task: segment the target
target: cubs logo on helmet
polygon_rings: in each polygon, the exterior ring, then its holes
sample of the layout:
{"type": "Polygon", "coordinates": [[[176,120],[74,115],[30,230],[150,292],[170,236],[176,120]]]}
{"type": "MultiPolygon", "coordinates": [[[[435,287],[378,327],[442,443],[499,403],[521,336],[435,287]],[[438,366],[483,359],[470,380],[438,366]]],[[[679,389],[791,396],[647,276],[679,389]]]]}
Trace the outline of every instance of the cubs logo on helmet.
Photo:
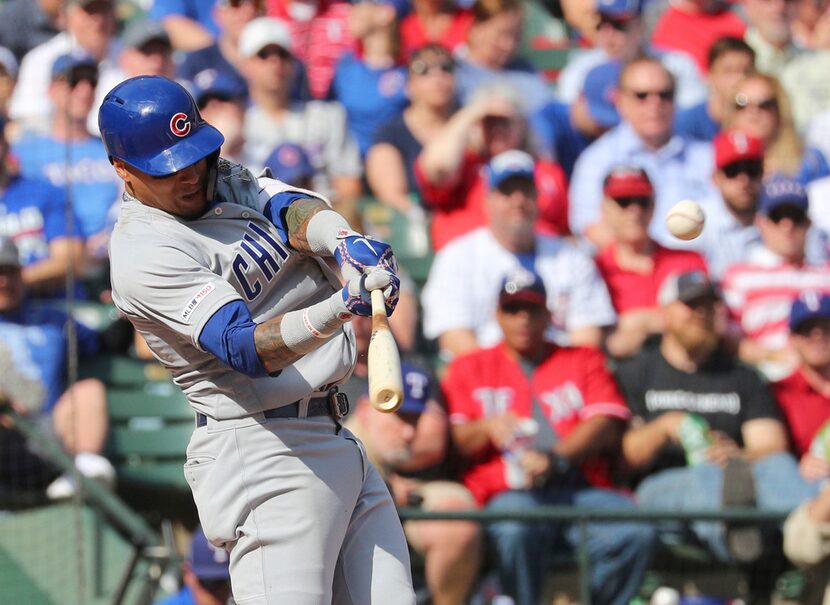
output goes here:
{"type": "Polygon", "coordinates": [[[183,137],[190,133],[191,127],[191,123],[188,119],[187,114],[180,112],[173,115],[170,121],[170,129],[173,134],[179,137],[183,137]]]}

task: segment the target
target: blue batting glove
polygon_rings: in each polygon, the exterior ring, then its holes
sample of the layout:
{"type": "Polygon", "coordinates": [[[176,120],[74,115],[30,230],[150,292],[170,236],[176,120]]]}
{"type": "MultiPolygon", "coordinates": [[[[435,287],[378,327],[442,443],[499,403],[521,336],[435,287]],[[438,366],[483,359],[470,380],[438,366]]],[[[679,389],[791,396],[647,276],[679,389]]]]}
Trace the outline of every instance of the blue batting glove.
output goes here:
{"type": "Polygon", "coordinates": [[[346,310],[354,315],[369,317],[372,313],[370,291],[377,289],[383,289],[384,295],[386,312],[387,316],[391,315],[398,303],[400,282],[399,278],[394,274],[382,269],[374,269],[369,272],[349,281],[343,288],[341,292],[346,310]]]}
{"type": "Polygon", "coordinates": [[[343,236],[337,236],[340,241],[334,252],[334,256],[341,268],[344,278],[351,280],[356,278],[360,275],[366,273],[368,269],[377,267],[385,270],[393,274],[397,274],[398,270],[396,258],[392,249],[387,243],[360,234],[344,232],[343,236]]]}

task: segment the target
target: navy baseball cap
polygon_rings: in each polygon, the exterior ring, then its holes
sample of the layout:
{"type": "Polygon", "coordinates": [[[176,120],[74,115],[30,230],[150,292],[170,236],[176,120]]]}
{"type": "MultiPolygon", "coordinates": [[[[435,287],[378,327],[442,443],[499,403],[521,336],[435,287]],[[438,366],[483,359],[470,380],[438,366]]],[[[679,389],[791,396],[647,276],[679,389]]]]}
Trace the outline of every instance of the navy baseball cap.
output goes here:
{"type": "Polygon", "coordinates": [[[618,21],[624,21],[632,19],[639,16],[642,11],[642,5],[640,0],[597,0],[596,9],[599,14],[607,16],[618,21]]]}
{"type": "Polygon", "coordinates": [[[430,396],[431,388],[431,382],[429,376],[422,369],[403,361],[402,366],[402,372],[404,395],[404,401],[398,409],[396,413],[411,414],[422,414],[425,410],[430,396]]]}
{"type": "Polygon", "coordinates": [[[94,58],[87,54],[73,53],[69,53],[58,56],[52,64],[51,73],[51,79],[63,78],[74,71],[79,68],[86,68],[93,70],[97,73],[98,69],[98,65],[94,58]]]}
{"type": "Polygon", "coordinates": [[[781,206],[788,205],[798,208],[806,213],[808,209],[808,196],[805,188],[799,183],[792,179],[784,177],[776,177],[764,184],[759,196],[758,207],[758,211],[768,216],[771,211],[781,206]]]}
{"type": "Polygon", "coordinates": [[[614,94],[618,87],[618,83],[622,68],[621,63],[612,60],[595,67],[588,72],[583,83],[583,95],[587,104],[588,111],[595,121],[602,126],[610,128],[619,124],[620,118],[614,103],[614,94]]]}
{"type": "Polygon", "coordinates": [[[718,289],[711,281],[706,273],[700,270],[694,270],[681,273],[673,273],[664,280],[659,289],[658,296],[658,303],[663,306],[678,301],[685,303],[704,297],[719,299],[720,297],[718,289]]]}
{"type": "Polygon", "coordinates": [[[789,328],[791,332],[797,329],[799,325],[808,320],[820,318],[821,319],[830,319],[830,294],[811,291],[803,293],[793,301],[790,312],[789,319],[789,328]]]}
{"type": "Polygon", "coordinates": [[[502,184],[508,179],[514,177],[521,177],[535,183],[535,161],[528,153],[518,150],[509,150],[496,155],[490,161],[487,168],[488,182],[490,190],[498,188],[502,184]]]}
{"type": "Polygon", "coordinates": [[[520,267],[505,276],[501,283],[498,301],[500,307],[513,302],[524,302],[546,307],[547,301],[547,294],[543,280],[537,273],[520,267]]]}
{"type": "Polygon", "coordinates": [[[193,96],[200,108],[209,96],[226,100],[244,99],[247,95],[247,91],[240,81],[226,73],[212,69],[208,69],[197,73],[193,82],[193,96]]]}
{"type": "Polygon", "coordinates": [[[199,579],[210,580],[229,579],[229,557],[226,550],[211,545],[202,529],[198,527],[193,534],[190,551],[188,555],[187,560],[193,572],[199,579]]]}
{"type": "Polygon", "coordinates": [[[284,143],[277,146],[265,161],[265,166],[271,168],[274,177],[286,183],[294,183],[299,181],[304,178],[310,178],[314,176],[316,171],[312,165],[307,154],[302,147],[293,143],[284,143]]]}

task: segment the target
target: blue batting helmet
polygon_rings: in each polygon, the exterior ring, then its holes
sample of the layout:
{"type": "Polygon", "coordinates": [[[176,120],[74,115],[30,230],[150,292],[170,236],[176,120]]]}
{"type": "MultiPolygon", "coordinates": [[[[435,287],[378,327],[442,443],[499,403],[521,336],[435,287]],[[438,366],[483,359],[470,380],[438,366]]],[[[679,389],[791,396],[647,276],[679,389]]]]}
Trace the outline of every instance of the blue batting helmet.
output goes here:
{"type": "Polygon", "coordinates": [[[158,76],[141,76],[129,79],[117,85],[105,97],[98,115],[98,124],[105,147],[110,158],[117,158],[145,173],[154,176],[165,176],[183,169],[216,152],[224,142],[224,138],[218,130],[203,120],[191,95],[183,86],[167,78],[158,76]]]}

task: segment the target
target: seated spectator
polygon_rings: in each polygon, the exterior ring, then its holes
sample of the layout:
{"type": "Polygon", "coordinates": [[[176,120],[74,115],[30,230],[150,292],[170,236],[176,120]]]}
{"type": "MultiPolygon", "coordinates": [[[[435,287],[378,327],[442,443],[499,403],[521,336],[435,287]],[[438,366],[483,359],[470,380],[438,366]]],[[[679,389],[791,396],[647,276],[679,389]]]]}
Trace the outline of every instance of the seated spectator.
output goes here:
{"type": "Polygon", "coordinates": [[[494,345],[501,337],[496,315],[500,276],[520,266],[534,267],[544,281],[548,295],[548,306],[552,316],[552,336],[574,346],[600,346],[603,326],[615,324],[615,316],[605,286],[592,260],[574,244],[563,238],[539,234],[534,227],[537,210],[537,199],[532,160],[522,152],[511,151],[497,156],[490,162],[486,203],[487,224],[454,240],[436,254],[422,296],[424,315],[423,329],[426,338],[437,338],[441,350],[451,356],[494,345]]]}
{"type": "Polygon", "coordinates": [[[59,33],[63,27],[63,3],[56,0],[11,0],[0,6],[0,45],[9,49],[18,63],[33,48],[49,40],[59,33]]]}
{"type": "Polygon", "coordinates": [[[244,132],[246,164],[256,170],[264,166],[264,161],[276,145],[286,142],[293,142],[304,148],[316,170],[314,189],[333,201],[334,206],[354,224],[357,219],[356,200],[361,191],[360,177],[362,169],[358,147],[347,130],[345,113],[339,104],[321,101],[291,101],[291,89],[294,67],[289,29],[285,23],[274,18],[262,17],[253,20],[246,25],[239,40],[239,50],[243,59],[242,72],[248,80],[251,103],[246,111],[244,132]]]}
{"type": "Polygon", "coordinates": [[[797,359],[796,370],[789,376],[771,385],[782,410],[789,432],[793,452],[800,460],[800,471],[807,481],[816,481],[830,478],[830,430],[826,430],[827,435],[820,435],[821,430],[830,423],[830,295],[807,291],[794,301],[789,316],[790,343],[797,359]]]}
{"type": "Polygon", "coordinates": [[[830,488],[825,488],[820,494],[811,500],[802,504],[789,515],[784,525],[784,551],[790,561],[808,572],[808,593],[802,602],[809,605],[826,605],[830,600],[830,488]]]}
{"type": "Polygon", "coordinates": [[[527,116],[554,98],[550,88],[542,77],[529,62],[518,57],[517,53],[521,39],[524,9],[521,0],[477,0],[472,6],[474,21],[469,30],[465,52],[459,58],[456,80],[460,100],[465,105],[471,102],[480,87],[497,83],[515,88],[522,101],[522,106],[527,116]]]}
{"type": "Polygon", "coordinates": [[[448,50],[439,45],[431,44],[415,51],[409,60],[406,90],[409,104],[402,113],[381,125],[375,135],[374,141],[366,156],[366,176],[373,194],[383,203],[390,205],[406,215],[423,213],[421,207],[413,198],[421,196],[414,170],[415,162],[425,143],[437,136],[455,109],[454,62],[448,50]]]}
{"type": "Polygon", "coordinates": [[[570,180],[577,158],[594,140],[619,123],[620,119],[613,101],[615,95],[621,69],[621,64],[614,62],[607,62],[593,68],[586,74],[581,92],[574,101],[569,104],[553,101],[545,105],[531,116],[530,124],[539,144],[542,155],[557,161],[562,167],[570,180]]]}
{"type": "Polygon", "coordinates": [[[722,125],[734,102],[734,90],[739,81],[748,76],[754,70],[754,51],[741,39],[728,37],[717,40],[709,50],[707,63],[708,67],[707,77],[709,92],[708,98],[697,105],[678,111],[674,124],[676,133],[691,139],[710,141],[721,131],[722,125]]]}
{"type": "Polygon", "coordinates": [[[792,24],[794,19],[795,3],[765,0],[744,0],[743,7],[748,24],[744,39],[752,47],[756,54],[756,68],[761,72],[778,76],[789,62],[804,51],[793,44],[792,33],[792,24]]]}
{"type": "Polygon", "coordinates": [[[742,39],[747,25],[732,9],[731,4],[715,0],[676,0],[665,7],[658,18],[651,35],[651,43],[656,47],[685,53],[694,59],[701,73],[705,74],[710,64],[708,60],[710,50],[716,41],[724,37],[742,39]]]}
{"type": "Polygon", "coordinates": [[[654,190],[645,170],[617,165],[604,180],[602,211],[610,236],[610,243],[598,253],[595,259],[599,272],[606,284],[618,318],[617,327],[606,340],[606,349],[611,357],[627,357],[637,352],[645,340],[662,329],[657,299],[658,287],[669,274],[694,270],[706,271],[706,264],[703,258],[695,252],[663,248],[648,236],[648,228],[654,212],[654,190]]]}
{"type": "MultiPolygon", "coordinates": [[[[609,488],[608,464],[618,450],[620,436],[629,413],[600,352],[594,349],[561,347],[546,341],[543,336],[550,321],[548,296],[541,276],[522,269],[507,275],[499,289],[497,320],[504,337],[500,344],[453,359],[442,382],[449,409],[453,441],[467,464],[463,472],[464,483],[487,510],[529,510],[539,506],[570,506],[584,508],[634,508],[631,499],[609,488]]],[[[485,526],[495,548],[496,563],[503,590],[516,600],[517,605],[539,605],[545,568],[551,552],[562,550],[561,539],[570,550],[580,542],[580,527],[549,522],[496,521],[485,526]]],[[[650,563],[654,539],[653,527],[647,523],[615,522],[587,526],[587,555],[590,561],[591,604],[628,604],[650,563]]]]}
{"type": "Polygon", "coordinates": [[[818,49],[826,47],[830,30],[830,22],[827,18],[828,0],[796,0],[795,14],[791,26],[792,38],[796,47],[808,49],[818,49]]]}
{"type": "Polygon", "coordinates": [[[63,192],[44,180],[29,179],[19,174],[14,161],[9,156],[9,147],[3,135],[5,129],[0,126],[0,236],[11,237],[19,248],[23,280],[32,295],[38,297],[64,297],[68,272],[81,266],[84,256],[84,241],[79,232],[79,221],[75,216],[69,226],[67,222],[67,199],[63,192]]]}
{"type": "MultiPolygon", "coordinates": [[[[430,377],[417,367],[404,363],[402,368],[404,384],[404,402],[394,414],[380,413],[370,405],[367,393],[363,393],[345,425],[362,441],[368,457],[384,478],[398,507],[416,507],[426,511],[469,510],[476,507],[475,501],[467,489],[453,480],[447,460],[449,427],[446,410],[433,398],[430,377]]],[[[404,528],[410,546],[424,557],[426,581],[434,605],[464,605],[470,595],[482,559],[483,545],[479,523],[464,521],[405,521],[404,528]]]]}
{"type": "Polygon", "coordinates": [[[265,162],[265,167],[270,169],[274,178],[303,189],[312,189],[312,183],[315,172],[304,150],[297,145],[290,143],[285,143],[277,146],[265,162]]]}
{"type": "Polygon", "coordinates": [[[706,96],[706,89],[696,65],[688,56],[680,53],[656,49],[644,44],[644,24],[641,15],[644,4],[639,0],[598,0],[596,6],[599,18],[596,26],[597,30],[593,49],[577,49],[570,54],[568,63],[557,80],[557,95],[563,102],[572,102],[582,88],[586,74],[594,67],[610,61],[625,63],[637,57],[647,56],[656,59],[671,73],[675,83],[675,101],[679,107],[687,107],[704,100],[706,96]]]}
{"type": "MultiPolygon", "coordinates": [[[[512,89],[494,85],[480,89],[473,100],[455,113],[436,136],[427,142],[415,163],[415,174],[421,190],[423,205],[432,212],[431,234],[433,247],[438,251],[451,240],[485,224],[484,201],[488,187],[482,167],[500,153],[510,150],[521,150],[533,153],[528,126],[520,110],[520,101],[512,89]]],[[[537,160],[534,168],[538,205],[539,230],[549,234],[567,234],[567,216],[568,208],[564,173],[559,165],[549,160],[537,160]]]]}
{"type": "Polygon", "coordinates": [[[768,182],[761,191],[756,222],[761,241],[750,250],[745,261],[731,266],[724,275],[722,285],[733,325],[732,339],[737,340],[740,359],[756,365],[771,379],[780,378],[792,371],[795,361],[793,353],[788,344],[787,319],[792,302],[803,290],[813,290],[824,293],[830,292],[830,266],[825,260],[812,265],[806,257],[806,243],[809,226],[807,195],[802,187],[792,180],[780,179],[768,182]]]}
{"type": "Polygon", "coordinates": [[[219,130],[225,138],[220,151],[222,157],[234,162],[241,162],[244,148],[244,126],[247,92],[247,85],[240,85],[239,81],[226,73],[207,70],[197,75],[193,95],[203,119],[219,130]]]}
{"type": "Polygon", "coordinates": [[[570,205],[570,225],[572,233],[584,236],[599,249],[608,243],[601,220],[602,182],[613,165],[622,163],[643,168],[648,173],[655,190],[655,217],[661,217],[650,224],[650,236],[665,247],[676,247],[678,241],[670,235],[662,219],[673,204],[682,199],[702,199],[711,190],[712,156],[711,146],[698,142],[691,142],[672,133],[674,110],[674,81],[669,71],[655,59],[646,58],[630,61],[622,70],[616,104],[623,122],[599,138],[582,153],[576,163],[569,190],[569,199],[579,201],[570,205]]]}
{"type": "MultiPolygon", "coordinates": [[[[114,468],[102,454],[108,428],[105,388],[99,379],[81,380],[67,387],[64,376],[67,349],[66,314],[55,309],[32,306],[28,300],[17,249],[10,237],[0,235],[0,343],[6,350],[9,363],[0,374],[0,400],[6,394],[12,396],[19,391],[18,376],[22,374],[25,381],[36,381],[42,395],[27,402],[11,400],[11,404],[18,412],[33,415],[45,429],[54,433],[62,445],[74,459],[77,470],[87,476],[112,484],[115,478],[114,468]]],[[[80,323],[75,325],[80,356],[95,355],[101,348],[102,336],[80,323]]],[[[69,474],[54,478],[46,488],[46,495],[53,500],[71,497],[76,489],[74,478],[69,474]]]]}
{"type": "MultiPolygon", "coordinates": [[[[815,493],[815,487],[801,479],[795,459],[788,453],[787,435],[772,394],[757,373],[742,365],[724,348],[718,328],[719,294],[703,272],[695,271],[670,276],[660,288],[659,300],[663,310],[663,336],[659,346],[647,349],[618,367],[617,379],[634,417],[623,438],[623,459],[639,481],[636,491],[640,508],[677,511],[692,510],[715,510],[725,506],[755,506],[767,510],[789,510],[815,493]]],[[[691,532],[721,560],[750,561],[761,555],[760,537],[754,527],[736,526],[726,531],[718,522],[692,522],[691,532]]]]}
{"type": "Polygon", "coordinates": [[[473,18],[471,11],[458,5],[454,0],[412,0],[412,11],[402,19],[400,25],[401,49],[406,57],[411,57],[415,51],[429,44],[437,44],[453,52],[465,43],[473,18]]]}
{"type": "Polygon", "coordinates": [[[154,21],[161,23],[167,32],[173,45],[177,50],[190,51],[206,47],[212,43],[219,30],[218,26],[214,18],[214,8],[219,2],[215,0],[154,0],[149,6],[148,16],[154,21]]]}
{"type": "Polygon", "coordinates": [[[830,165],[820,149],[804,146],[794,127],[788,96],[776,78],[759,73],[755,73],[742,80],[735,89],[733,103],[727,115],[725,123],[728,128],[745,132],[762,140],[765,146],[764,173],[769,178],[778,175],[785,175],[793,178],[803,185],[830,175],[830,165]]]}
{"type": "Polygon", "coordinates": [[[379,126],[401,113],[406,105],[405,87],[407,78],[406,71],[400,60],[398,32],[394,6],[385,3],[361,2],[354,5],[351,12],[350,26],[357,45],[356,51],[345,51],[338,61],[331,87],[331,97],[341,103],[346,111],[347,124],[360,149],[361,157],[365,157],[379,126]]]}
{"type": "Polygon", "coordinates": [[[184,585],[178,593],[155,603],[157,605],[224,605],[229,601],[231,594],[229,567],[229,556],[227,552],[212,545],[208,540],[200,526],[193,533],[188,554],[182,565],[182,580],[184,585]]]}

